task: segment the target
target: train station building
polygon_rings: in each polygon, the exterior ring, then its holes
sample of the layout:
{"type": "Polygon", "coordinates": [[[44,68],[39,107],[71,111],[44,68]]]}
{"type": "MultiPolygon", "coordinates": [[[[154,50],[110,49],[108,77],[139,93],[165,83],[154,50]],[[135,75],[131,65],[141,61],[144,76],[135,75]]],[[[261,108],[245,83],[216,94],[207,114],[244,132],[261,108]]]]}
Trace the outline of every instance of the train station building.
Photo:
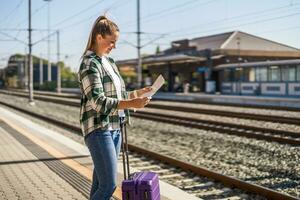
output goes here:
{"type": "MultiPolygon", "coordinates": [[[[171,47],[159,53],[143,57],[142,61],[143,65],[143,80],[154,80],[160,73],[164,76],[167,82],[163,90],[170,92],[182,92],[184,83],[190,83],[189,92],[199,92],[229,94],[252,95],[266,95],[275,96],[279,95],[290,96],[300,96],[300,49],[299,49],[240,31],[233,31],[219,34],[206,36],[192,39],[184,39],[171,42],[171,47]]],[[[137,59],[119,60],[117,63],[122,73],[122,69],[135,68],[137,65],[137,59]]]]}
{"type": "MultiPolygon", "coordinates": [[[[4,83],[7,87],[14,88],[23,88],[21,89],[27,88],[28,80],[28,63],[25,55],[17,54],[15,54],[10,57],[8,61],[7,67],[1,70],[0,73],[0,80],[2,80],[6,82],[4,83]]],[[[57,80],[57,65],[52,63],[51,64],[50,71],[49,71],[47,62],[41,58],[39,58],[35,56],[33,56],[33,83],[35,88],[37,88],[47,82],[56,82],[57,80]],[[47,76],[51,76],[50,78],[47,76]]]]}

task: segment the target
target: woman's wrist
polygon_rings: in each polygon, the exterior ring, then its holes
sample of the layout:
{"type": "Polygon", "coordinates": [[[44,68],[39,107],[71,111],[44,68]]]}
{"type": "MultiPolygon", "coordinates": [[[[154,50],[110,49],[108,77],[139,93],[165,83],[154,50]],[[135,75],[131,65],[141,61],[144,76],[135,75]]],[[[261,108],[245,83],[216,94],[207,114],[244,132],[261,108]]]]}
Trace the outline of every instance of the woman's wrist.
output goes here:
{"type": "Polygon", "coordinates": [[[127,109],[133,107],[133,103],[132,99],[128,99],[130,100],[120,100],[118,105],[118,109],[120,110],[127,109]]]}
{"type": "Polygon", "coordinates": [[[138,95],[138,91],[136,90],[133,91],[134,97],[134,98],[138,98],[139,96],[138,95]]]}

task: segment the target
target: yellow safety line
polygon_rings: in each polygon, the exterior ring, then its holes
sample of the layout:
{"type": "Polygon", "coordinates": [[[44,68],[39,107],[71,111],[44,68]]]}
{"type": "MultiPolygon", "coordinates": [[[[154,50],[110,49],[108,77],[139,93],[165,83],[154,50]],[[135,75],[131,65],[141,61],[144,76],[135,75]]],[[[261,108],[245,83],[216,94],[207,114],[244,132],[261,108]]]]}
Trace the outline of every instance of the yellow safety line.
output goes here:
{"type": "MultiPolygon", "coordinates": [[[[20,133],[25,136],[33,142],[41,147],[45,150],[51,155],[56,158],[66,158],[67,156],[62,153],[51,146],[45,142],[34,136],[21,127],[18,126],[14,123],[6,119],[4,119],[0,117],[2,121],[3,121],[12,127],[20,133]]],[[[91,181],[92,179],[92,170],[89,169],[89,168],[82,165],[76,161],[72,159],[62,159],[61,162],[62,162],[68,166],[75,170],[82,175],[87,178],[91,181]]],[[[121,197],[120,188],[118,187],[115,192],[114,195],[115,198],[122,199],[121,197]]]]}

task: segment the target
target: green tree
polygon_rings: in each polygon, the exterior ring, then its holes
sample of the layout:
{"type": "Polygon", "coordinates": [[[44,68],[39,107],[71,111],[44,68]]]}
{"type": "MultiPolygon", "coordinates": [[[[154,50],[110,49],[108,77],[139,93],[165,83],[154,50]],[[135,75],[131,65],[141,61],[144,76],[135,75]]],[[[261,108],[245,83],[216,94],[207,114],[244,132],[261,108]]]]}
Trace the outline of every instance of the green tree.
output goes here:
{"type": "Polygon", "coordinates": [[[156,54],[160,53],[160,47],[161,46],[157,45],[156,50],[156,54]]]}
{"type": "Polygon", "coordinates": [[[72,88],[77,87],[79,87],[77,79],[77,73],[72,71],[70,67],[66,66],[65,65],[63,62],[60,62],[58,63],[61,68],[61,73],[62,87],[72,88]]]}

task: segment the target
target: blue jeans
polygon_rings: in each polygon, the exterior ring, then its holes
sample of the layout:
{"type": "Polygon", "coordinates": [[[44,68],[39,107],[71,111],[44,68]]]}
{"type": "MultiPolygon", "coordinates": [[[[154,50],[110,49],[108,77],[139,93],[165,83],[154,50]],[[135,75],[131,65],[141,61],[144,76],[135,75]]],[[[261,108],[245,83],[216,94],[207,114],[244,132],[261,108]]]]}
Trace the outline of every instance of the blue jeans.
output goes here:
{"type": "Polygon", "coordinates": [[[85,137],[85,142],[90,152],[94,165],[92,187],[91,186],[90,199],[93,200],[109,200],[113,193],[116,187],[117,173],[117,161],[120,150],[121,145],[121,141],[120,130],[96,130],[85,137]]]}

